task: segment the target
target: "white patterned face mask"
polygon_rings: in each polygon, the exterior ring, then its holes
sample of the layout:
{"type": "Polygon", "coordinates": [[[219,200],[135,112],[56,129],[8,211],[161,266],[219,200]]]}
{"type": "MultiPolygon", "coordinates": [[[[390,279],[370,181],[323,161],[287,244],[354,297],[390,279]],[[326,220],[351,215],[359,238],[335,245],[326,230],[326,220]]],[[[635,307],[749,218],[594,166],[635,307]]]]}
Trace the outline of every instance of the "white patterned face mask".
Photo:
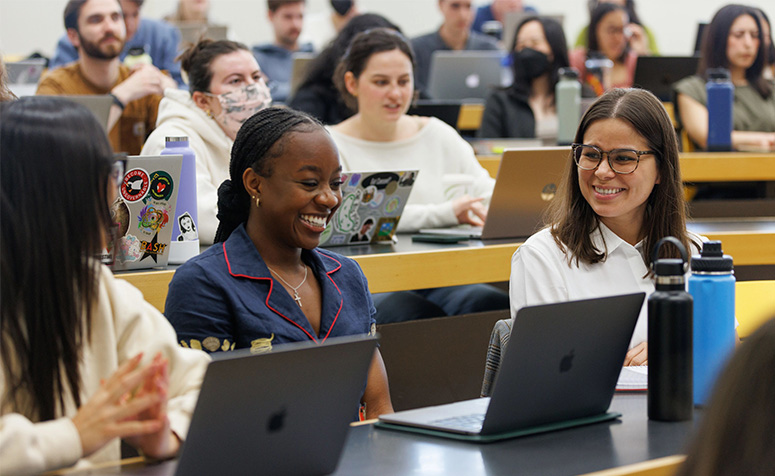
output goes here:
{"type": "Polygon", "coordinates": [[[221,125],[228,137],[234,140],[241,126],[246,120],[257,112],[265,108],[270,106],[272,101],[269,89],[262,77],[258,82],[240,88],[236,90],[218,95],[207,93],[209,96],[217,97],[221,106],[221,112],[213,118],[221,125]]]}

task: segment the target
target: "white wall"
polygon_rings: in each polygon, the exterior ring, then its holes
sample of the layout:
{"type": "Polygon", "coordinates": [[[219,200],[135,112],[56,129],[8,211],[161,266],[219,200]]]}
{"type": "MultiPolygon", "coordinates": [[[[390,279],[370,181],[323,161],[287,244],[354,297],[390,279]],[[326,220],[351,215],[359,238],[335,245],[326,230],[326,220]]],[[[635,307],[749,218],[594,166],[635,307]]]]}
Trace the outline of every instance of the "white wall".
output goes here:
{"type": "MultiPolygon", "coordinates": [[[[26,55],[34,51],[51,54],[58,38],[63,33],[62,14],[66,0],[0,0],[0,53],[26,55]]],[[[654,32],[662,54],[684,55],[690,53],[694,44],[697,21],[707,22],[718,8],[730,2],[729,0],[638,0],[638,11],[642,21],[654,32]]],[[[262,0],[211,0],[211,16],[216,22],[230,25],[233,37],[250,45],[271,40],[271,33],[266,18],[266,3],[262,0]]],[[[361,10],[380,13],[399,25],[409,37],[436,29],[441,20],[437,7],[437,0],[358,0],[361,10]]],[[[526,4],[533,4],[543,13],[561,12],[565,15],[565,32],[571,43],[581,29],[589,20],[585,9],[587,0],[525,0],[526,4]]],[[[174,9],[177,0],[146,0],[143,12],[144,16],[160,18],[174,9]]],[[[307,0],[307,13],[329,12],[329,2],[325,0],[307,0]]],[[[771,19],[775,18],[775,2],[771,0],[741,0],[765,9],[771,19]]],[[[474,3],[486,3],[480,0],[474,3]]]]}

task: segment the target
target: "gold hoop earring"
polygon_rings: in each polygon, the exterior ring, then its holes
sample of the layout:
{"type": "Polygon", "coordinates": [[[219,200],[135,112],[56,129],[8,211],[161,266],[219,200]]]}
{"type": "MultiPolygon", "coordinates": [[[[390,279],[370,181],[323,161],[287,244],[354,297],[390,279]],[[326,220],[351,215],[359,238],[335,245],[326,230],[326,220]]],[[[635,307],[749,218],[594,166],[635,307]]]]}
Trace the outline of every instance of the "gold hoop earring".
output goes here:
{"type": "Polygon", "coordinates": [[[257,196],[253,197],[255,200],[256,206],[259,207],[260,207],[260,198],[257,196]]]}
{"type": "Polygon", "coordinates": [[[209,109],[205,111],[208,117],[212,119],[214,119],[214,115],[213,117],[211,110],[209,110],[209,109]]]}

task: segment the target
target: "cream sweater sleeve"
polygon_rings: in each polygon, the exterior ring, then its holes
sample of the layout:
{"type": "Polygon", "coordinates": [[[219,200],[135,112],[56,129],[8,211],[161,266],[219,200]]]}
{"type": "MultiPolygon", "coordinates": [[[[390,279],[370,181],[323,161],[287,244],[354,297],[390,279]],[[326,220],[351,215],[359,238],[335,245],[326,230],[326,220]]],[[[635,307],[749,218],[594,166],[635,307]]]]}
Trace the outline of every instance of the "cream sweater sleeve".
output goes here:
{"type": "Polygon", "coordinates": [[[81,441],[77,430],[69,418],[60,418],[55,420],[39,423],[34,423],[18,413],[11,413],[0,417],[0,473],[4,476],[33,475],[44,471],[70,466],[76,463],[82,456],[81,441]]]}

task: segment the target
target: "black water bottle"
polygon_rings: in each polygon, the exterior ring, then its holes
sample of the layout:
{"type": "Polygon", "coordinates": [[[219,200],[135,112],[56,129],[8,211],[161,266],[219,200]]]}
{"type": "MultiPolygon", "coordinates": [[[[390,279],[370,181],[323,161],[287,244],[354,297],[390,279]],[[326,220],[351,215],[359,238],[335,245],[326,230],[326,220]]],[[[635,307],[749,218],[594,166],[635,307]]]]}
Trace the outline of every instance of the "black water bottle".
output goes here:
{"type": "Polygon", "coordinates": [[[685,274],[687,267],[688,256],[685,248],[679,240],[673,237],[665,237],[657,243],[652,254],[652,267],[655,274],[655,291],[648,299],[648,417],[653,420],[668,421],[691,420],[693,408],[693,298],[685,289],[685,274]],[[671,243],[680,250],[682,259],[658,259],[660,247],[666,243],[671,243]]]}

